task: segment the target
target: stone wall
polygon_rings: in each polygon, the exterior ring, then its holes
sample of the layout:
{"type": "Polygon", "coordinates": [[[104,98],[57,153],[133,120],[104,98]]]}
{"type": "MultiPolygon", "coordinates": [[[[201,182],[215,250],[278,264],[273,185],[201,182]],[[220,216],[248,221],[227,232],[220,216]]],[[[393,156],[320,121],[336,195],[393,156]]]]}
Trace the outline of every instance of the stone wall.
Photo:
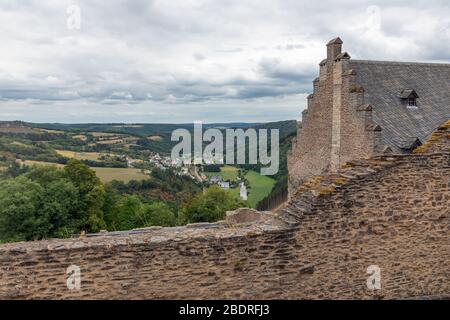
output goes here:
{"type": "Polygon", "coordinates": [[[293,260],[293,239],[292,232],[286,232],[273,222],[267,225],[259,224],[236,229],[213,224],[155,230],[151,229],[85,238],[77,240],[63,241],[45,241],[34,243],[8,245],[0,247],[0,298],[7,299],[154,299],[249,298],[274,296],[282,291],[277,274],[287,262],[293,260]],[[81,290],[69,290],[66,285],[66,269],[72,265],[80,266],[81,272],[81,290]]]}
{"type": "Polygon", "coordinates": [[[288,154],[289,188],[295,187],[302,183],[302,179],[321,173],[329,169],[331,152],[332,125],[333,109],[330,107],[332,103],[332,78],[330,77],[321,80],[317,79],[314,82],[314,93],[308,96],[308,108],[302,114],[302,121],[298,124],[297,137],[293,139],[292,149],[288,154]]]}
{"type": "Polygon", "coordinates": [[[184,299],[234,298],[239,299],[319,299],[324,298],[353,299],[431,297],[450,297],[450,275],[448,267],[450,260],[449,226],[450,180],[449,130],[445,127],[427,148],[418,154],[375,158],[348,163],[339,173],[311,178],[296,190],[286,209],[277,217],[270,217],[245,210],[240,215],[230,214],[232,221],[175,228],[153,228],[124,232],[90,235],[81,239],[57,240],[0,245],[0,298],[5,299],[184,299]],[[69,290],[66,285],[66,270],[72,264],[81,268],[81,290],[69,290]],[[381,290],[368,290],[366,283],[368,277],[367,268],[376,264],[381,270],[381,290]]]}
{"type": "Polygon", "coordinates": [[[364,159],[383,152],[383,145],[381,141],[381,128],[372,122],[372,107],[364,102],[364,89],[357,84],[355,71],[349,68],[350,55],[341,52],[342,41],[338,38],[327,43],[327,58],[320,63],[320,75],[313,83],[313,93],[308,98],[307,108],[302,114],[302,120],[299,126],[297,136],[293,143],[292,151],[288,154],[289,182],[289,193],[310,177],[327,172],[334,172],[348,161],[355,159],[364,159]]]}
{"type": "Polygon", "coordinates": [[[296,234],[297,241],[305,245],[305,253],[299,255],[317,267],[309,283],[302,283],[297,290],[303,293],[302,297],[319,296],[325,290],[335,290],[336,294],[327,292],[324,297],[343,298],[367,297],[371,294],[385,298],[401,298],[419,296],[450,296],[450,273],[447,266],[450,261],[449,222],[450,184],[449,176],[450,166],[450,156],[446,154],[429,156],[404,156],[371,160],[370,167],[363,161],[348,166],[341,174],[315,178],[306,182],[306,186],[289,205],[285,213],[286,217],[299,222],[303,225],[296,234]],[[365,287],[363,274],[369,265],[376,265],[381,268],[382,280],[382,290],[369,293],[365,287]]]}

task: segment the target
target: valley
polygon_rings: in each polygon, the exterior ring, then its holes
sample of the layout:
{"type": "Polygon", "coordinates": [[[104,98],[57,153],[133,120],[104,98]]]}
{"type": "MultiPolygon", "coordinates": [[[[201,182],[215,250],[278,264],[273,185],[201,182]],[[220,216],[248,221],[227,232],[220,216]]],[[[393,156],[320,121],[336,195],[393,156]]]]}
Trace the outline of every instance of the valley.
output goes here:
{"type": "MultiPolygon", "coordinates": [[[[67,237],[84,230],[90,232],[124,230],[156,225],[173,226],[196,222],[212,222],[222,218],[226,211],[242,207],[261,207],[262,203],[267,209],[276,204],[271,201],[272,194],[276,195],[281,189],[286,188],[286,152],[290,146],[290,140],[295,134],[295,121],[264,124],[210,124],[203,127],[224,129],[231,128],[276,128],[280,130],[280,170],[276,176],[261,176],[260,171],[261,165],[185,165],[172,160],[170,156],[173,146],[178,142],[171,141],[172,130],[182,128],[193,131],[193,124],[37,124],[16,121],[12,122],[0,122],[0,184],[6,187],[0,195],[0,203],[4,204],[4,216],[17,211],[17,206],[34,202],[36,219],[46,211],[49,203],[56,205],[52,214],[58,215],[66,209],[70,218],[59,227],[36,235],[33,228],[28,229],[29,233],[12,232],[0,241],[29,240],[50,237],[67,237]],[[24,201],[15,198],[13,189],[26,187],[36,189],[36,193],[44,192],[37,198],[24,201]],[[69,199],[79,196],[67,196],[74,192],[79,194],[80,211],[86,216],[81,220],[70,220],[80,214],[72,211],[69,199]],[[93,187],[86,196],[82,196],[86,180],[93,187]],[[54,184],[62,183],[63,194],[55,193],[54,184]],[[46,198],[58,197],[56,202],[46,198]],[[47,199],[45,203],[41,203],[41,198],[47,199]],[[66,202],[69,207],[62,209],[66,202]]],[[[0,229],[7,226],[0,220],[0,229]]]]}

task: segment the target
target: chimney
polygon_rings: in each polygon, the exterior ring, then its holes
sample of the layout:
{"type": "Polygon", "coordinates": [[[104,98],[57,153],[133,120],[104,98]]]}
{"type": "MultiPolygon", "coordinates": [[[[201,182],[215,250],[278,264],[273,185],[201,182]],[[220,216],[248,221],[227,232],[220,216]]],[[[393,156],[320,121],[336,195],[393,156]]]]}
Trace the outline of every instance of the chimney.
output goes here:
{"type": "Polygon", "coordinates": [[[343,41],[338,37],[331,40],[327,43],[327,60],[331,60],[332,61],[341,53],[342,49],[342,45],[343,41]]]}

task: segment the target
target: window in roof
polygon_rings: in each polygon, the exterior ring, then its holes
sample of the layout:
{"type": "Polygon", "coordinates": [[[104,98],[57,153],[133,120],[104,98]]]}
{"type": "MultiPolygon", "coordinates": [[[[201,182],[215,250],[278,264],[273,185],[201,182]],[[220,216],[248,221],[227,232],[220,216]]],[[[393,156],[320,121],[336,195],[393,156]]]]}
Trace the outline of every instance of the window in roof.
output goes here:
{"type": "Polygon", "coordinates": [[[417,102],[415,97],[410,97],[408,98],[408,102],[407,106],[410,107],[417,107],[417,102]]]}
{"type": "Polygon", "coordinates": [[[406,99],[406,106],[413,109],[417,108],[417,100],[419,97],[415,90],[413,89],[403,89],[400,94],[400,98],[405,101],[406,99]]]}

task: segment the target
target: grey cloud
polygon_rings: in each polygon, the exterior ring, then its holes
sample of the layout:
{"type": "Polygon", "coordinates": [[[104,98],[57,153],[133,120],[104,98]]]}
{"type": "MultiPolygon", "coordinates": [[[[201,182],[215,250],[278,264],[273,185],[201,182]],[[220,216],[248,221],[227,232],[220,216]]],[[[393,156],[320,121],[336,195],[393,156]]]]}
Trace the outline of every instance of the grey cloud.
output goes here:
{"type": "Polygon", "coordinates": [[[280,45],[276,46],[276,49],[279,50],[291,50],[300,49],[304,48],[304,45],[300,44],[288,44],[284,45],[280,45]]]}
{"type": "Polygon", "coordinates": [[[195,60],[200,61],[205,60],[206,58],[203,54],[199,53],[194,53],[193,56],[195,60]]]}
{"type": "MultiPolygon", "coordinates": [[[[319,2],[291,0],[275,1],[245,0],[212,1],[138,0],[131,1],[113,0],[104,3],[85,0],[27,0],[21,1],[5,0],[0,3],[2,46],[0,61],[0,114],[11,103],[30,108],[30,112],[19,112],[9,109],[7,114],[31,114],[38,119],[38,108],[49,115],[51,109],[40,107],[46,104],[62,110],[77,110],[74,105],[89,105],[93,119],[111,109],[120,117],[118,109],[123,107],[130,116],[134,111],[164,118],[165,106],[170,107],[170,113],[185,116],[187,122],[192,115],[187,109],[203,110],[208,117],[215,118],[211,112],[221,112],[219,107],[210,109],[210,105],[220,105],[236,117],[245,105],[247,119],[253,111],[256,120],[262,116],[257,104],[269,101],[273,107],[283,108],[283,104],[294,105],[293,98],[300,99],[298,94],[312,91],[311,81],[318,73],[318,63],[326,54],[325,43],[334,36],[342,36],[344,47],[354,58],[425,61],[429,60],[450,61],[450,10],[446,1],[437,0],[397,1],[393,4],[389,0],[336,1],[326,0],[319,2]],[[80,6],[82,19],[81,30],[67,30],[66,25],[66,7],[75,3],[80,6]],[[408,19],[398,19],[405,14],[416,18],[413,23],[408,19]]],[[[290,118],[298,117],[301,109],[292,107],[290,118]]],[[[283,113],[271,111],[274,118],[283,113]]],[[[298,106],[305,101],[297,101],[298,106]]]]}
{"type": "Polygon", "coordinates": [[[298,82],[299,84],[304,83],[310,81],[315,73],[317,73],[316,67],[312,68],[303,68],[304,70],[298,65],[293,65],[283,64],[280,59],[270,59],[264,58],[259,64],[259,69],[260,73],[266,77],[277,79],[282,79],[288,81],[298,82]]]}

